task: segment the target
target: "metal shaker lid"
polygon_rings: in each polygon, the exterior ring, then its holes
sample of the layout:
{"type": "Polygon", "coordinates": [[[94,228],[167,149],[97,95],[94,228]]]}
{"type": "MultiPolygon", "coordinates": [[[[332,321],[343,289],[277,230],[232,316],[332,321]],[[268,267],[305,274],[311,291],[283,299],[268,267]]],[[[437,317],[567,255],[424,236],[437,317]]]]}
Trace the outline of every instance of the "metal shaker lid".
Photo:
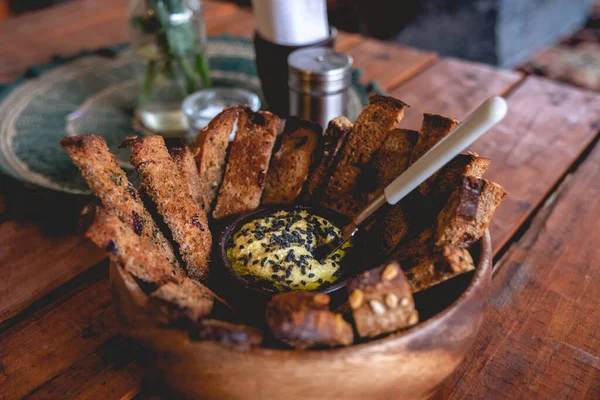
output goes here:
{"type": "Polygon", "coordinates": [[[351,80],[350,68],[352,64],[352,57],[343,53],[336,52],[329,48],[319,47],[312,47],[297,50],[291,53],[288,58],[288,68],[289,72],[288,85],[290,89],[305,92],[332,93],[344,90],[349,87],[351,80]]]}

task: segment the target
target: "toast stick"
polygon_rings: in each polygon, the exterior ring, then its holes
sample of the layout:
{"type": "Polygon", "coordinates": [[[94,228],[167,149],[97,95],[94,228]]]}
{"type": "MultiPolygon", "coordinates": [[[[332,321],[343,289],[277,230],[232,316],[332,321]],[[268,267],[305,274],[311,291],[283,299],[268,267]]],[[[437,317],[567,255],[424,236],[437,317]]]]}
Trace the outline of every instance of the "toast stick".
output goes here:
{"type": "Polygon", "coordinates": [[[254,112],[249,108],[245,108],[238,118],[238,126],[235,138],[232,145],[224,177],[213,213],[214,219],[220,219],[232,215],[256,209],[260,204],[260,200],[262,195],[272,151],[277,135],[277,130],[280,122],[279,117],[269,112],[254,112]]]}
{"type": "Polygon", "coordinates": [[[100,206],[90,205],[84,209],[85,218],[92,221],[86,232],[86,236],[100,248],[108,252],[109,258],[123,268],[134,277],[143,289],[152,291],[159,286],[169,282],[177,282],[180,278],[176,270],[164,257],[159,250],[153,247],[145,240],[137,234],[114,214],[105,208],[100,206]]]}
{"type": "Polygon", "coordinates": [[[136,189],[129,182],[125,173],[118,164],[114,155],[109,150],[103,138],[97,135],[80,135],[67,137],[61,139],[61,145],[67,152],[81,172],[84,178],[92,190],[102,203],[105,208],[111,211],[130,228],[160,251],[164,258],[176,267],[180,267],[171,245],[160,230],[143,204],[136,189]]]}
{"type": "Polygon", "coordinates": [[[132,148],[130,160],[138,172],[143,185],[157,207],[158,211],[171,231],[174,239],[177,243],[189,277],[199,280],[207,277],[209,270],[208,262],[212,243],[212,238],[208,225],[206,213],[201,209],[191,196],[188,183],[181,174],[177,173],[177,168],[170,155],[161,136],[149,136],[139,139],[133,138],[125,140],[124,144],[132,148]]]}

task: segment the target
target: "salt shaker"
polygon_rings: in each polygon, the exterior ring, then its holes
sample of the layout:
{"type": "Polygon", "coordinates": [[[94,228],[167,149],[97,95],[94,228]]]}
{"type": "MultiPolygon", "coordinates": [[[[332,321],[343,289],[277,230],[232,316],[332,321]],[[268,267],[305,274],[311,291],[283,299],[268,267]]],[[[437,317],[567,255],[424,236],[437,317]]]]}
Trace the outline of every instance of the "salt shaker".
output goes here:
{"type": "Polygon", "coordinates": [[[296,116],[319,123],[324,129],[330,120],[341,115],[347,116],[348,92],[351,82],[351,72],[352,58],[348,55],[323,47],[314,47],[297,50],[290,54],[288,58],[288,76],[290,115],[296,116]]]}

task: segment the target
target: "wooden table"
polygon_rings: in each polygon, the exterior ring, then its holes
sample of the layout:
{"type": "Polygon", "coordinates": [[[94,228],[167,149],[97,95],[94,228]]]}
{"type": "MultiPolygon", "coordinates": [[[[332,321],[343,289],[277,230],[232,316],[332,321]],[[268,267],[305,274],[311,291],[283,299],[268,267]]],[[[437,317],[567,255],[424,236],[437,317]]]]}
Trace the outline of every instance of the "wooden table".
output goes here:
{"type": "MultiPolygon", "coordinates": [[[[353,55],[356,65],[364,69],[364,81],[376,79],[384,90],[412,105],[402,125],[418,129],[422,112],[434,112],[461,119],[490,95],[506,95],[511,109],[505,121],[474,145],[472,149],[494,160],[487,176],[505,186],[510,194],[498,211],[491,227],[496,263],[487,316],[478,339],[466,360],[438,392],[438,398],[600,398],[600,146],[596,146],[600,127],[600,95],[542,79],[449,58],[341,32],[337,47],[353,55]]],[[[79,210],[89,199],[29,187],[0,175],[0,398],[145,398],[158,396],[143,381],[142,366],[134,361],[132,346],[118,334],[108,284],[108,266],[103,254],[83,238],[75,223],[79,210]]],[[[47,61],[54,54],[72,54],[84,48],[95,48],[126,41],[125,0],[78,0],[0,22],[0,81],[10,81],[24,72],[27,66],[47,61]]],[[[209,34],[251,35],[254,21],[250,12],[227,3],[204,2],[209,34]]]]}

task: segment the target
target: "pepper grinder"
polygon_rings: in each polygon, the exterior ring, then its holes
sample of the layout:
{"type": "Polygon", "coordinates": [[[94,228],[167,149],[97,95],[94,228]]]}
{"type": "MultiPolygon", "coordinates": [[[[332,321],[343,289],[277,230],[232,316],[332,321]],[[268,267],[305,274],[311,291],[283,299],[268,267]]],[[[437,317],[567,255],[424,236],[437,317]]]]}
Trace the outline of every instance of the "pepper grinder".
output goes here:
{"type": "Polygon", "coordinates": [[[282,117],[286,117],[289,111],[288,98],[288,77],[287,60],[289,55],[297,49],[316,46],[333,48],[337,32],[335,28],[329,26],[327,19],[327,8],[325,0],[252,0],[254,13],[256,20],[256,30],[254,36],[257,70],[266,102],[269,109],[282,117]]]}
{"type": "Polygon", "coordinates": [[[330,120],[341,115],[347,116],[348,100],[348,89],[351,84],[351,73],[352,57],[346,54],[337,52],[328,48],[319,47],[295,50],[288,58],[289,114],[318,123],[325,128],[330,120]]]}

